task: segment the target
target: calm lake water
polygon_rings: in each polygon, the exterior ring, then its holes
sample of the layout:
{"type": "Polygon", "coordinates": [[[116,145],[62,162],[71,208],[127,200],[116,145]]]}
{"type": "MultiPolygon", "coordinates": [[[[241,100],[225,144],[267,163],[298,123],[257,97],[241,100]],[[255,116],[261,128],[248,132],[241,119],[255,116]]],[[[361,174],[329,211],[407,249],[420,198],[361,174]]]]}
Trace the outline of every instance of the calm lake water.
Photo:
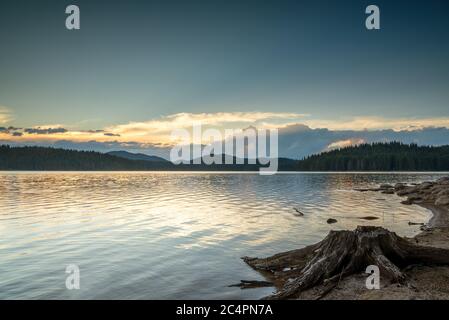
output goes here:
{"type": "Polygon", "coordinates": [[[379,183],[416,182],[436,179],[442,175],[436,174],[281,174],[273,176],[237,173],[131,173],[127,172],[89,173],[0,172],[0,299],[240,299],[259,298],[272,292],[272,288],[242,290],[229,286],[242,280],[262,280],[261,276],[241,262],[240,256],[264,256],[301,247],[319,241],[332,229],[352,229],[359,225],[382,225],[402,235],[412,236],[418,232],[419,227],[407,225],[409,221],[425,222],[431,217],[428,211],[417,206],[400,205],[400,197],[372,192],[361,193],[351,190],[356,187],[379,185],[379,183]],[[65,268],[71,264],[79,265],[81,275],[81,290],[67,290],[65,268]],[[375,221],[364,221],[359,218],[367,215],[380,217],[375,221]],[[339,222],[331,226],[325,222],[329,218],[336,218],[339,222]],[[295,216],[295,207],[305,213],[304,217],[295,216]]]}

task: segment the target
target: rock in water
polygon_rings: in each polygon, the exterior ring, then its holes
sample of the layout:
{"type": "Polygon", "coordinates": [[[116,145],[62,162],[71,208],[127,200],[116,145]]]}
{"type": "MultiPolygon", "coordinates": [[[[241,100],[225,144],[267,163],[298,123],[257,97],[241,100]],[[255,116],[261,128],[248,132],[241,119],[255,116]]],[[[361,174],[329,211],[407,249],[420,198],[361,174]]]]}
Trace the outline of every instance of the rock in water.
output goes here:
{"type": "Polygon", "coordinates": [[[333,218],[329,218],[327,221],[328,224],[333,224],[339,222],[337,220],[333,218]]]}

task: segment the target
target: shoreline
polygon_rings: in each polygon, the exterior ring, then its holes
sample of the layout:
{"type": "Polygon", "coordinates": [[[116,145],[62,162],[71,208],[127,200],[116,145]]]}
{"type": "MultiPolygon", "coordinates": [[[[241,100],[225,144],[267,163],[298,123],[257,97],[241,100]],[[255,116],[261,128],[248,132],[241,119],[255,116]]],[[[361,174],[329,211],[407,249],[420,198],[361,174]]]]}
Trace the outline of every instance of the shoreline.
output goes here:
{"type": "MultiPolygon", "coordinates": [[[[350,274],[342,276],[346,269],[342,270],[339,276],[334,272],[324,276],[325,271],[329,273],[328,264],[321,266],[323,258],[321,252],[337,239],[327,239],[339,235],[332,230],[325,239],[318,243],[304,248],[277,254],[271,257],[261,259],[257,258],[243,257],[244,261],[268,280],[274,284],[278,291],[267,299],[334,300],[429,300],[440,299],[449,300],[449,177],[443,177],[434,182],[425,182],[414,185],[408,185],[399,183],[394,186],[384,185],[374,189],[361,189],[355,190],[363,192],[369,191],[395,195],[408,198],[401,203],[404,205],[418,205],[430,211],[432,215],[426,224],[421,227],[421,232],[411,238],[399,237],[385,229],[379,227],[367,228],[360,227],[353,231],[345,231],[339,232],[351,235],[366,232],[362,235],[365,239],[376,233],[381,232],[387,233],[387,238],[393,236],[398,238],[398,244],[409,246],[414,248],[438,252],[444,262],[436,264],[428,261],[429,257],[418,263],[411,263],[398,268],[393,267],[401,276],[401,280],[382,279],[382,267],[380,274],[380,290],[370,290],[366,288],[366,280],[368,276],[362,269],[350,274]],[[307,274],[312,269],[315,273],[315,278],[322,278],[313,285],[297,291],[292,295],[284,294],[292,291],[292,283],[299,287],[309,278],[307,274]],[[331,281],[335,281],[335,285],[329,286],[331,281]]],[[[335,246],[323,260],[336,259],[331,256],[339,255],[340,247],[335,246]]],[[[349,248],[345,247],[343,252],[352,258],[354,254],[349,243],[349,248]]],[[[390,258],[398,257],[402,252],[400,247],[390,258]]],[[[392,248],[397,249],[394,242],[385,254],[390,252],[392,248]]],[[[373,249],[379,248],[379,243],[373,243],[373,249]]],[[[386,239],[385,234],[381,234],[379,239],[373,240],[386,239]]],[[[336,262],[341,265],[341,259],[336,262]]],[[[381,248],[384,240],[380,241],[381,248]]],[[[368,251],[372,250],[368,245],[368,251]]]]}

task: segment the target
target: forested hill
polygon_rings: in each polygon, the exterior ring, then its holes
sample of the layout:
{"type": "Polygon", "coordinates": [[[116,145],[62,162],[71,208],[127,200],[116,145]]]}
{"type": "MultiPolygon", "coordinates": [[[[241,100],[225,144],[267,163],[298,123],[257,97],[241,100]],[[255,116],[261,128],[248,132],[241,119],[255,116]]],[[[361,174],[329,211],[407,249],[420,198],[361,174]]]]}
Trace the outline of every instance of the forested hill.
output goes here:
{"type": "Polygon", "coordinates": [[[434,147],[403,144],[398,142],[392,142],[390,143],[382,143],[366,144],[339,149],[310,156],[298,162],[298,171],[449,171],[449,146],[434,147]]]}
{"type": "MultiPolygon", "coordinates": [[[[373,144],[367,144],[330,151],[308,157],[299,161],[279,158],[279,171],[449,171],[449,146],[431,147],[393,143],[377,143],[373,144]]],[[[54,171],[124,171],[167,170],[204,171],[227,170],[231,171],[254,171],[259,170],[260,166],[247,164],[239,165],[173,165],[170,161],[140,160],[134,160],[113,155],[89,151],[80,151],[40,147],[20,147],[0,146],[0,170],[31,170],[54,171]]]]}
{"type": "MultiPolygon", "coordinates": [[[[159,170],[209,171],[221,170],[232,171],[254,171],[259,170],[259,165],[242,164],[226,165],[206,165],[202,164],[196,165],[192,164],[176,165],[162,158],[151,156],[147,156],[140,154],[133,154],[121,151],[107,154],[90,151],[81,151],[51,148],[47,147],[13,147],[5,145],[0,145],[0,170],[61,171],[154,171],[159,170]]],[[[298,161],[286,159],[280,159],[279,161],[286,168],[293,170],[298,161]]]]}
{"type": "Polygon", "coordinates": [[[86,171],[127,170],[160,170],[167,169],[171,163],[167,162],[155,162],[132,160],[97,152],[68,150],[43,147],[12,147],[4,145],[0,147],[0,170],[33,170],[70,171],[86,171]]]}

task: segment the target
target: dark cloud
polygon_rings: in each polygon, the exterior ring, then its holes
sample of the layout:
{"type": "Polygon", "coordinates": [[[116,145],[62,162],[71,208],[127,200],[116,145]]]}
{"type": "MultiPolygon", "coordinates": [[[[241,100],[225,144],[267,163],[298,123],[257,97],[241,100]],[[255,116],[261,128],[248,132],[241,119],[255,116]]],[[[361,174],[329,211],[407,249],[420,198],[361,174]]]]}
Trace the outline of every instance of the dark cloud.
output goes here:
{"type": "Polygon", "coordinates": [[[62,133],[66,133],[68,130],[64,128],[27,128],[23,131],[29,134],[49,134],[62,133]]]}
{"type": "Polygon", "coordinates": [[[14,136],[18,136],[17,134],[21,132],[15,132],[22,129],[21,128],[17,128],[12,126],[9,127],[0,127],[0,133],[5,133],[10,134],[14,136]]]}
{"type": "Polygon", "coordinates": [[[105,131],[100,129],[98,130],[89,130],[85,132],[92,133],[101,133],[105,131]]]}
{"type": "Polygon", "coordinates": [[[14,132],[10,134],[13,136],[18,137],[23,135],[23,133],[21,132],[14,132]]]}
{"type": "Polygon", "coordinates": [[[120,137],[120,134],[108,133],[104,133],[105,136],[116,137],[120,137]]]}
{"type": "Polygon", "coordinates": [[[279,156],[292,158],[296,159],[327,150],[328,146],[339,141],[350,140],[362,140],[368,143],[377,142],[399,141],[405,143],[415,143],[419,145],[445,145],[449,144],[449,128],[427,128],[410,131],[409,130],[397,131],[389,129],[387,130],[365,130],[361,131],[347,130],[341,130],[333,131],[326,129],[312,129],[301,124],[302,125],[293,125],[279,130],[279,156]]]}

